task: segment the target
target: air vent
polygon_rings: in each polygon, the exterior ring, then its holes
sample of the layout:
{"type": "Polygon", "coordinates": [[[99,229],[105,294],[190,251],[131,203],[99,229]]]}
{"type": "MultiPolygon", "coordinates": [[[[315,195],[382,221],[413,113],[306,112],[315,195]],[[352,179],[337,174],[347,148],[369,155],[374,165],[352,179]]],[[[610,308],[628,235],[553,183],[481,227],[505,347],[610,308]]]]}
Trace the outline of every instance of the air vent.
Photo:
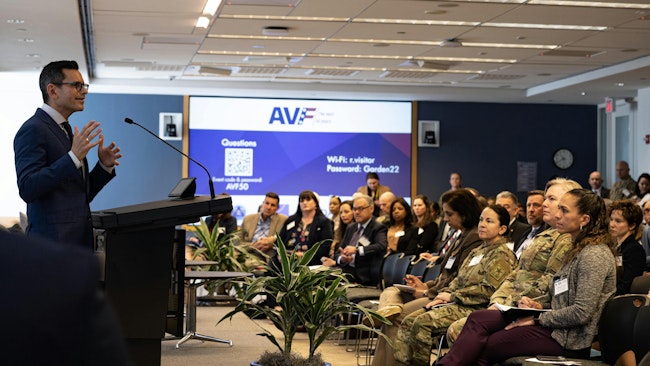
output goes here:
{"type": "Polygon", "coordinates": [[[400,79],[426,79],[431,78],[438,73],[425,72],[405,71],[386,71],[379,76],[382,78],[387,79],[391,78],[400,79]]]}
{"type": "Polygon", "coordinates": [[[357,70],[339,70],[319,69],[311,69],[306,72],[306,75],[315,76],[339,77],[351,77],[356,75],[360,72],[357,70]]]}
{"type": "Polygon", "coordinates": [[[527,75],[502,74],[478,74],[480,75],[475,75],[467,79],[470,80],[474,80],[472,81],[480,80],[487,81],[510,80],[514,80],[523,78],[527,75]]]}
{"type": "Polygon", "coordinates": [[[581,58],[592,57],[600,54],[606,52],[601,50],[569,50],[557,49],[555,50],[551,50],[547,52],[542,53],[541,56],[556,57],[576,57],[581,58]]]}
{"type": "Polygon", "coordinates": [[[235,72],[239,75],[241,74],[262,75],[278,75],[286,72],[286,68],[258,67],[244,67],[246,66],[238,68],[240,69],[235,72]]]}

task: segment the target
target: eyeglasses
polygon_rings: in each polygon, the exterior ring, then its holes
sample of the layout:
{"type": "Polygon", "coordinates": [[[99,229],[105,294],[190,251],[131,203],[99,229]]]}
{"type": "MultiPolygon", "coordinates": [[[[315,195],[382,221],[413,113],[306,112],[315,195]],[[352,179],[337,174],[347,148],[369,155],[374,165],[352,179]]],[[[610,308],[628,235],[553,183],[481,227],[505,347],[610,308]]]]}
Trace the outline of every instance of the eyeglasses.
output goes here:
{"type": "Polygon", "coordinates": [[[353,211],[358,212],[359,212],[366,209],[370,207],[371,206],[364,206],[362,207],[355,207],[354,206],[353,211]]]}
{"type": "Polygon", "coordinates": [[[646,209],[648,208],[642,210],[644,211],[642,212],[646,213],[650,213],[650,209],[646,209]]]}
{"type": "Polygon", "coordinates": [[[89,89],[89,84],[87,84],[80,82],[51,82],[51,84],[58,85],[68,85],[72,86],[77,89],[77,91],[81,92],[85,87],[86,91],[90,90],[89,89]]]}

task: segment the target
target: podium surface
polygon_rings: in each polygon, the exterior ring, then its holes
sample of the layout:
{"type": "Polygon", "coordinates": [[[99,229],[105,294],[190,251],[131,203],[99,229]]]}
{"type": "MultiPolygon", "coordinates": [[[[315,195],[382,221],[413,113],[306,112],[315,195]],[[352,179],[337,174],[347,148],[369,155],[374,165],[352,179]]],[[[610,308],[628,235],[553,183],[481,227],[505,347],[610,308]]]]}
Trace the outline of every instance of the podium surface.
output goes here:
{"type": "Polygon", "coordinates": [[[181,224],[197,222],[203,216],[227,212],[233,209],[230,196],[218,196],[213,199],[204,195],[190,199],[157,201],[92,212],[93,226],[101,232],[97,235],[97,243],[102,242],[105,251],[104,280],[105,291],[118,316],[123,333],[135,364],[144,366],[160,365],[161,341],[164,338],[171,284],[175,227],[181,224]]]}

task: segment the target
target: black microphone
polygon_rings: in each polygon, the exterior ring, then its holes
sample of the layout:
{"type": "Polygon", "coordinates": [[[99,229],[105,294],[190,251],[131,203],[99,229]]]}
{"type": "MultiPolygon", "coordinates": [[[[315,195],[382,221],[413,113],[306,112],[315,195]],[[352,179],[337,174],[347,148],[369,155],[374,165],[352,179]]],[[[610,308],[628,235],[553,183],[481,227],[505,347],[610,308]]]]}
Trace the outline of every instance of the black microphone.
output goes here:
{"type": "Polygon", "coordinates": [[[136,122],[129,118],[125,118],[124,121],[129,124],[135,124],[167,145],[193,162],[199,166],[205,171],[209,178],[209,186],[211,198],[214,199],[215,197],[214,186],[211,175],[205,166],[200,163],[181,151],[158,136],[148,129],[136,122]]]}

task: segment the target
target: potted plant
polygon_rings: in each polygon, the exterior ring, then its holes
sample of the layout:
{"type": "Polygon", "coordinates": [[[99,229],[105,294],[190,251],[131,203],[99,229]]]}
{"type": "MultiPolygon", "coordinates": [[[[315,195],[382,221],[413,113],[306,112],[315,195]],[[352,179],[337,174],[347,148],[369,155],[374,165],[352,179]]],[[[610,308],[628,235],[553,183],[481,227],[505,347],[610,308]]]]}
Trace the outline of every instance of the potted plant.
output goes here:
{"type": "MultiPolygon", "coordinates": [[[[218,263],[203,267],[208,270],[221,271],[249,272],[250,268],[245,264],[253,255],[250,251],[255,249],[245,245],[238,245],[238,231],[227,234],[219,227],[218,222],[211,231],[204,219],[201,219],[199,224],[196,228],[196,234],[202,245],[193,252],[193,259],[200,258],[207,261],[213,261],[218,263]]],[[[214,282],[205,287],[211,297],[214,294],[217,287],[224,283],[214,282]]]]}
{"type": "Polygon", "coordinates": [[[303,365],[308,366],[322,366],[324,363],[316,352],[319,346],[331,335],[354,328],[375,333],[384,336],[380,331],[363,325],[342,325],[334,320],[356,310],[385,323],[391,323],[377,313],[350,301],[345,297],[346,289],[350,285],[341,270],[325,267],[311,270],[308,265],[322,243],[317,243],[300,257],[294,252],[289,255],[282,240],[278,237],[276,247],[278,252],[279,266],[266,266],[270,275],[254,278],[246,278],[241,300],[233,310],[223,316],[217,324],[241,312],[252,312],[256,315],[265,315],[278,328],[283,332],[284,339],[282,343],[270,332],[262,327],[263,332],[258,334],[267,338],[278,348],[277,353],[266,352],[260,360],[251,364],[266,366],[276,365],[291,366],[303,365]],[[298,326],[304,326],[309,339],[309,356],[305,359],[292,352],[292,343],[298,326]],[[259,295],[274,297],[279,308],[270,308],[253,301],[259,295]]]}

